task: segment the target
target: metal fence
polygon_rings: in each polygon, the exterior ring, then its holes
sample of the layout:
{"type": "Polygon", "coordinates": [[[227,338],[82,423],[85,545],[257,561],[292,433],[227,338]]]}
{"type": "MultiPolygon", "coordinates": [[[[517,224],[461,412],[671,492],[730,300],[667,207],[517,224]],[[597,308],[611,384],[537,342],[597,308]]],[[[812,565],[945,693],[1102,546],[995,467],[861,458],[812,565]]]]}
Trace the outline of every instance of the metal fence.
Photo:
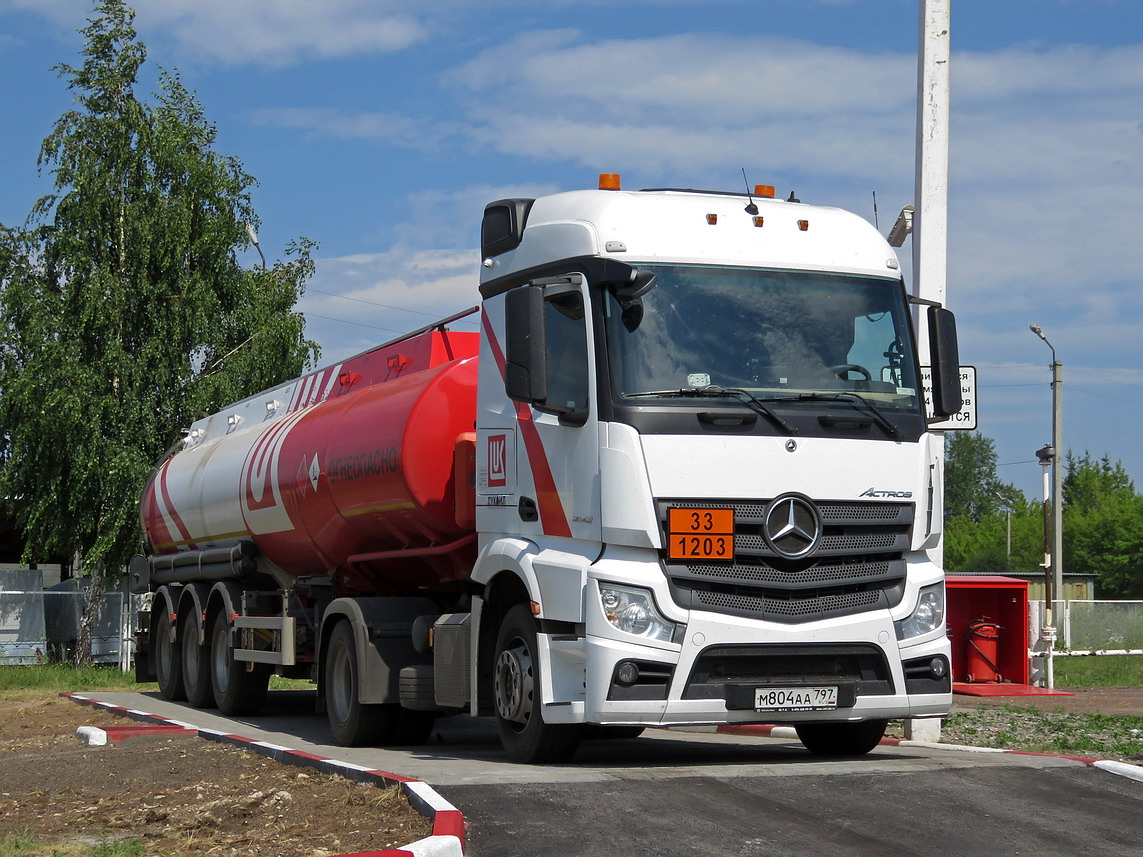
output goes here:
{"type": "MultiPolygon", "coordinates": [[[[52,662],[69,663],[73,661],[87,593],[69,580],[59,586],[45,590],[0,588],[0,665],[21,665],[52,662]]],[[[114,591],[101,597],[99,610],[92,634],[92,661],[102,664],[118,664],[124,671],[133,668],[134,636],[139,597],[114,591]]]]}

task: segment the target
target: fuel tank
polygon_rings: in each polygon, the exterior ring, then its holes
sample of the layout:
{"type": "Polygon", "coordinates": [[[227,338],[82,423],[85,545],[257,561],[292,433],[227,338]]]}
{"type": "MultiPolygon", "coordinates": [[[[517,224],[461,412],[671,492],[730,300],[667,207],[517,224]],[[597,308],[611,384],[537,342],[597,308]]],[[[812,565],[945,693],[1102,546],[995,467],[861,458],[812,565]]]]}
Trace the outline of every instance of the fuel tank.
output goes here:
{"type": "Polygon", "coordinates": [[[180,449],[156,467],[145,487],[140,506],[142,524],[151,554],[209,550],[251,540],[257,546],[262,570],[286,586],[296,576],[331,576],[341,592],[380,595],[416,591],[467,575],[476,551],[470,490],[463,490],[473,476],[457,453],[475,427],[478,334],[434,329],[382,346],[257,395],[193,424],[180,449]],[[457,479],[461,481],[461,507],[457,507],[457,479]]]}

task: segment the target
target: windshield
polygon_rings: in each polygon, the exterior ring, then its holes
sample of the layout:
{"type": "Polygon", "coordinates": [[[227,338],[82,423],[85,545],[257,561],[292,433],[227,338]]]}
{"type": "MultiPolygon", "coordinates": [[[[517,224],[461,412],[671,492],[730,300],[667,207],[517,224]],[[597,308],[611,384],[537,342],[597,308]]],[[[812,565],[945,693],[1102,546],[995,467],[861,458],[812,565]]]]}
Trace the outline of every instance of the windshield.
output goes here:
{"type": "Polygon", "coordinates": [[[880,410],[920,412],[905,296],[899,280],[819,273],[694,266],[639,266],[657,275],[656,285],[639,298],[623,300],[610,293],[606,299],[607,339],[613,396],[618,403],[717,394],[720,388],[748,391],[751,397],[766,401],[862,397],[880,410]]]}

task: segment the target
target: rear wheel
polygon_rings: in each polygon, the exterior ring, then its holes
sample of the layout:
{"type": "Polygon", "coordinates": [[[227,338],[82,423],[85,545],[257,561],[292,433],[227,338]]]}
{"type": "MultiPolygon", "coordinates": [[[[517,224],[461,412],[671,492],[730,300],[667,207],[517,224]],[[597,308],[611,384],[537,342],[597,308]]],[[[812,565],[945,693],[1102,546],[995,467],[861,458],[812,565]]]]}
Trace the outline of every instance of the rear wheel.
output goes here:
{"type": "Polygon", "coordinates": [[[249,664],[234,659],[234,651],[230,643],[230,630],[228,622],[223,610],[215,610],[209,628],[210,650],[210,675],[214,698],[221,713],[228,716],[256,715],[267,694],[270,671],[267,664],[249,664]]]}
{"type": "Polygon", "coordinates": [[[540,703],[540,679],[535,626],[533,619],[526,605],[516,605],[506,614],[498,633],[494,674],[494,695],[498,727],[503,745],[512,761],[523,763],[545,763],[566,761],[572,756],[580,741],[581,727],[577,724],[548,724],[543,721],[540,703]]]}
{"type": "Polygon", "coordinates": [[[394,743],[402,712],[398,704],[367,704],[359,702],[360,673],[353,630],[349,623],[343,620],[334,628],[326,648],[324,673],[326,710],[334,741],[340,746],[353,746],[394,743]]]}
{"type": "Polygon", "coordinates": [[[884,735],[888,720],[870,720],[859,722],[820,723],[797,724],[795,727],[798,737],[807,749],[817,755],[838,756],[857,756],[866,754],[876,747],[884,735]]]}
{"type": "Polygon", "coordinates": [[[153,624],[149,647],[160,691],[165,699],[173,701],[186,700],[186,693],[183,679],[180,648],[178,643],[172,640],[174,622],[165,598],[156,595],[156,600],[162,603],[161,611],[153,624]]]}
{"type": "Polygon", "coordinates": [[[187,700],[194,708],[204,708],[213,707],[215,703],[208,666],[209,662],[209,636],[205,644],[199,645],[196,618],[192,612],[180,619],[180,628],[179,632],[183,680],[187,700]]]}

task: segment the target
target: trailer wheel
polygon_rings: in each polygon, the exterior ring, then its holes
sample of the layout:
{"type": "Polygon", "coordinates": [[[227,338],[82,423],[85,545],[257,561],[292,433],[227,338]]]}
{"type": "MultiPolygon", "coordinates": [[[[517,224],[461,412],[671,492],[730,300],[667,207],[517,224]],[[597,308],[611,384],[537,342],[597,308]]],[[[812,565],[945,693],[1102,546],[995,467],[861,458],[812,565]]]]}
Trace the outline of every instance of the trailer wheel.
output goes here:
{"type": "Polygon", "coordinates": [[[213,693],[220,712],[227,716],[253,715],[258,712],[266,696],[270,674],[268,664],[248,664],[234,659],[234,651],[230,643],[229,623],[223,610],[216,610],[212,615],[209,627],[210,651],[210,674],[213,693]]]}
{"type": "Polygon", "coordinates": [[[360,675],[354,636],[350,623],[343,621],[336,625],[327,644],[324,673],[326,710],[334,742],[341,746],[355,746],[393,743],[398,728],[401,711],[399,704],[366,704],[359,701],[360,675]]]}
{"type": "Polygon", "coordinates": [[[493,684],[497,721],[502,743],[510,758],[518,763],[549,763],[566,761],[575,753],[582,731],[578,724],[548,724],[543,721],[539,702],[540,680],[535,623],[526,605],[517,605],[509,610],[502,623],[497,637],[493,684]]]}
{"type": "Polygon", "coordinates": [[[179,637],[181,644],[182,675],[187,700],[193,708],[213,708],[215,703],[209,670],[209,636],[203,646],[198,643],[198,631],[196,619],[192,612],[184,616],[180,621],[179,637]]]}
{"type": "Polygon", "coordinates": [[[862,722],[810,723],[796,724],[795,728],[799,739],[809,751],[817,755],[836,756],[857,756],[866,754],[876,747],[882,738],[888,724],[888,720],[871,720],[862,722]]]}
{"type": "Polygon", "coordinates": [[[162,602],[162,608],[152,625],[150,644],[150,656],[153,660],[156,676],[160,691],[165,699],[173,701],[186,700],[186,693],[182,675],[181,653],[179,644],[171,639],[174,624],[165,598],[157,595],[156,600],[162,602]]]}

